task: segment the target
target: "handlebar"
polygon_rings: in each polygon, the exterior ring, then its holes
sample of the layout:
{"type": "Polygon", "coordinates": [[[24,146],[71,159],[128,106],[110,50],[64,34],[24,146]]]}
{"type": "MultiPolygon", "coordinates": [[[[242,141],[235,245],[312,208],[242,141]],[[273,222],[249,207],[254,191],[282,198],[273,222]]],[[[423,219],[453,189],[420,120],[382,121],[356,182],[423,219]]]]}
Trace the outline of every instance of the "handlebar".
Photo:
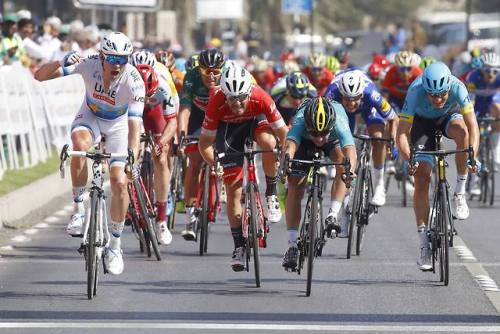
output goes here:
{"type": "Polygon", "coordinates": [[[372,137],[368,135],[362,134],[353,134],[353,137],[360,140],[365,141],[380,141],[392,143],[395,141],[391,138],[386,138],[372,137]]]}
{"type": "Polygon", "coordinates": [[[434,151],[416,150],[413,146],[410,150],[410,156],[409,165],[411,166],[415,166],[416,162],[414,157],[418,154],[422,154],[435,156],[442,157],[459,153],[468,153],[468,159],[470,162],[471,166],[475,166],[476,165],[474,155],[474,150],[472,146],[470,146],[466,149],[454,150],[436,150],[434,151]]]}

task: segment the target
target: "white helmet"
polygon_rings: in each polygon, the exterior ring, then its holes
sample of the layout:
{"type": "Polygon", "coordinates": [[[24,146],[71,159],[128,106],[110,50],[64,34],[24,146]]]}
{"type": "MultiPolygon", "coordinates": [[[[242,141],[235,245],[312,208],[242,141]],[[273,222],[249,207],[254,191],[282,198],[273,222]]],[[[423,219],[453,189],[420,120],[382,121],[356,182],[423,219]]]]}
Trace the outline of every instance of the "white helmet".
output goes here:
{"type": "Polygon", "coordinates": [[[249,94],[252,84],[251,74],[244,68],[235,64],[234,66],[229,66],[225,68],[222,74],[220,84],[222,90],[227,97],[233,97],[242,95],[249,94]]]}
{"type": "Polygon", "coordinates": [[[145,64],[154,67],[156,62],[155,56],[152,52],[145,50],[141,50],[134,52],[131,56],[131,64],[136,67],[140,64],[145,64]]]}
{"type": "Polygon", "coordinates": [[[340,77],[338,84],[340,92],[343,96],[350,97],[355,97],[360,95],[363,93],[365,86],[365,75],[361,71],[357,70],[354,70],[347,72],[340,77]]]}
{"type": "Polygon", "coordinates": [[[500,67],[500,58],[498,54],[494,52],[489,52],[482,55],[481,54],[481,59],[484,66],[491,67],[500,67]]]}
{"type": "Polygon", "coordinates": [[[132,44],[129,38],[124,34],[120,32],[111,32],[106,35],[102,38],[101,44],[100,51],[107,55],[129,56],[132,52],[132,44]]]}

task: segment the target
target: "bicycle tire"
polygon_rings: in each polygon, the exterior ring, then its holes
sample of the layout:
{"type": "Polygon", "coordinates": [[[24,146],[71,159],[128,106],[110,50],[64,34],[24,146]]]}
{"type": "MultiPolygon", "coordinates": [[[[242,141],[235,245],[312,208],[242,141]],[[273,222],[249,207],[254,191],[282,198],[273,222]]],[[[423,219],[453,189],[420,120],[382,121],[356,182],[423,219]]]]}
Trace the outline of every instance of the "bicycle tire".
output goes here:
{"type": "Polygon", "coordinates": [[[203,256],[206,251],[206,243],[208,240],[208,211],[209,191],[210,171],[210,167],[207,165],[205,165],[203,173],[204,173],[203,178],[203,190],[201,207],[201,211],[198,217],[200,226],[199,251],[199,255],[203,256]]]}
{"type": "Polygon", "coordinates": [[[371,182],[371,173],[369,169],[365,169],[363,173],[362,185],[363,193],[361,199],[362,199],[359,211],[361,214],[362,219],[358,219],[357,224],[356,249],[356,255],[359,256],[363,248],[370,212],[370,203],[373,193],[373,188],[371,182]]]}
{"type": "Polygon", "coordinates": [[[171,176],[169,194],[171,198],[173,208],[171,214],[167,218],[167,226],[169,230],[173,232],[175,224],[176,208],[178,200],[178,191],[179,181],[178,183],[180,165],[178,161],[180,158],[175,156],[173,163],[174,168],[171,176]]]}
{"type": "Polygon", "coordinates": [[[99,211],[100,208],[99,201],[94,191],[91,195],[91,205],[90,218],[88,230],[87,235],[86,254],[87,270],[87,295],[88,299],[92,299],[96,294],[96,279],[98,267],[97,260],[96,244],[97,230],[96,228],[98,223],[99,211]]]}
{"type": "Polygon", "coordinates": [[[310,218],[311,201],[311,197],[308,196],[303,217],[302,222],[299,233],[298,248],[299,252],[297,268],[297,272],[300,276],[304,265],[305,257],[307,253],[307,245],[306,241],[307,237],[306,223],[310,218]]]}
{"type": "Polygon", "coordinates": [[[315,186],[313,190],[311,213],[311,217],[308,228],[308,242],[306,242],[307,246],[307,258],[308,256],[307,271],[306,295],[308,298],[311,294],[312,284],[313,271],[314,267],[314,260],[316,253],[316,245],[317,235],[316,235],[318,220],[318,203],[319,199],[318,188],[315,186]]]}
{"type": "Polygon", "coordinates": [[[446,185],[443,182],[440,186],[440,192],[441,218],[439,222],[440,224],[440,247],[442,255],[442,264],[443,278],[442,282],[446,287],[449,283],[449,242],[448,225],[452,226],[451,225],[452,214],[449,209],[449,198],[447,195],[446,185]]]}
{"type": "Polygon", "coordinates": [[[494,203],[495,193],[495,159],[493,150],[491,146],[491,142],[490,139],[486,139],[488,140],[488,150],[487,148],[488,154],[488,166],[487,171],[488,169],[489,183],[489,204],[491,207],[494,203]]]}
{"type": "MultiPolygon", "coordinates": [[[[362,175],[358,174],[358,176],[355,181],[354,192],[350,195],[353,197],[351,211],[351,220],[349,226],[346,258],[350,259],[352,251],[352,245],[354,230],[358,223],[359,215],[360,195],[362,183],[361,180],[363,179],[362,175]]],[[[363,172],[360,165],[359,171],[363,172]]]]}
{"type": "Polygon", "coordinates": [[[255,201],[256,192],[252,183],[249,187],[249,193],[250,199],[249,197],[250,211],[250,219],[249,223],[250,227],[249,236],[250,242],[252,249],[254,264],[255,277],[256,287],[261,287],[260,270],[259,245],[258,239],[257,228],[257,207],[255,201]]]}
{"type": "Polygon", "coordinates": [[[146,240],[146,244],[149,254],[149,247],[151,247],[158,261],[161,261],[161,256],[157,239],[153,224],[154,224],[153,219],[149,214],[146,201],[143,195],[143,189],[140,184],[140,180],[134,180],[134,185],[136,188],[136,192],[139,204],[141,211],[141,217],[145,220],[146,224],[146,229],[147,235],[146,240]]]}

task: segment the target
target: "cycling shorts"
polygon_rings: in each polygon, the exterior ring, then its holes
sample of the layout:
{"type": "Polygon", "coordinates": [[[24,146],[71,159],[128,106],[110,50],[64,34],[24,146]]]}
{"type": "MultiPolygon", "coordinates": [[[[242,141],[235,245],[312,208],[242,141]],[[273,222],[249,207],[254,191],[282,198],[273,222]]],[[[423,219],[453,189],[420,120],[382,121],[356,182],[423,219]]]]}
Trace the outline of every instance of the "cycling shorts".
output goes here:
{"type": "MultiPolygon", "coordinates": [[[[88,107],[85,103],[80,109],[73,122],[71,128],[72,133],[77,131],[86,130],[91,134],[94,144],[100,143],[102,134],[106,136],[105,149],[107,153],[127,153],[128,149],[128,118],[127,113],[112,120],[105,120],[97,118],[88,107]]],[[[125,166],[127,160],[110,159],[110,166],[125,166]]]]}
{"type": "MultiPolygon", "coordinates": [[[[242,123],[231,123],[221,122],[217,130],[216,139],[216,148],[217,152],[223,152],[227,153],[234,152],[243,152],[245,143],[247,137],[254,139],[257,134],[265,130],[272,130],[265,116],[262,114],[249,121],[242,123]]],[[[243,179],[243,172],[244,156],[231,156],[222,158],[220,162],[224,170],[224,183],[232,183],[243,179]]]]}
{"type": "MultiPolygon", "coordinates": [[[[445,137],[450,138],[447,133],[449,122],[456,119],[463,119],[462,115],[458,113],[450,113],[438,118],[432,119],[424,118],[418,115],[415,115],[412,126],[411,133],[411,144],[418,150],[434,151],[436,149],[435,132],[439,130],[445,137]]],[[[417,161],[426,162],[432,166],[434,165],[434,156],[422,154],[420,155],[416,155],[415,160],[417,161]]]]}
{"type": "MultiPolygon", "coordinates": [[[[322,151],[326,157],[332,157],[334,152],[337,147],[340,147],[340,143],[338,139],[327,142],[323,146],[319,147],[315,145],[312,141],[304,138],[302,138],[301,142],[297,151],[294,157],[295,159],[306,160],[312,160],[314,156],[315,151],[318,150],[322,151]]],[[[308,176],[307,175],[309,171],[309,167],[301,164],[292,164],[291,176],[300,177],[308,176]]]]}
{"type": "MultiPolygon", "coordinates": [[[[204,120],[205,114],[201,111],[197,109],[193,108],[192,107],[188,123],[188,131],[187,135],[190,136],[199,136],[201,132],[201,128],[204,120]]],[[[198,145],[196,144],[190,144],[186,146],[185,151],[187,153],[198,152],[198,145]]]]}

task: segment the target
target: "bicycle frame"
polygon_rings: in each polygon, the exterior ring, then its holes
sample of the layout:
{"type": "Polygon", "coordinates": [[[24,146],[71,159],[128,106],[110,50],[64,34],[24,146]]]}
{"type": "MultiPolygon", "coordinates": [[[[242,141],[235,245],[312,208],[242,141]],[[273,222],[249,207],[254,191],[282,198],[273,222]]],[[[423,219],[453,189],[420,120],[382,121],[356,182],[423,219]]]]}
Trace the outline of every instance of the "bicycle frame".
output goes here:
{"type": "MultiPolygon", "coordinates": [[[[220,211],[220,205],[218,199],[217,178],[214,174],[214,169],[204,163],[200,172],[200,185],[204,184],[207,173],[209,178],[208,199],[208,222],[215,222],[216,213],[220,211]]],[[[201,211],[202,205],[203,196],[204,188],[200,186],[197,193],[197,211],[201,211]]]]}

